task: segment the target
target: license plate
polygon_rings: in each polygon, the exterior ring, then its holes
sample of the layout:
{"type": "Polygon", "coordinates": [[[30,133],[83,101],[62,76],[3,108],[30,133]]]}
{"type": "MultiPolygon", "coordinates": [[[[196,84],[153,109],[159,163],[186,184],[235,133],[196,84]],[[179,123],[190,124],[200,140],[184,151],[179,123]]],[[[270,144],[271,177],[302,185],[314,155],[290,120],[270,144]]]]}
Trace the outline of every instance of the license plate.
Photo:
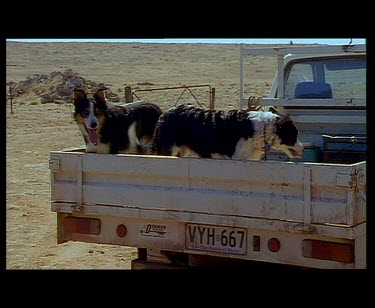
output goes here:
{"type": "Polygon", "coordinates": [[[185,231],[185,242],[186,248],[190,249],[223,253],[232,254],[245,255],[247,251],[247,234],[245,228],[239,228],[215,226],[211,225],[190,224],[186,224],[185,231]]]}

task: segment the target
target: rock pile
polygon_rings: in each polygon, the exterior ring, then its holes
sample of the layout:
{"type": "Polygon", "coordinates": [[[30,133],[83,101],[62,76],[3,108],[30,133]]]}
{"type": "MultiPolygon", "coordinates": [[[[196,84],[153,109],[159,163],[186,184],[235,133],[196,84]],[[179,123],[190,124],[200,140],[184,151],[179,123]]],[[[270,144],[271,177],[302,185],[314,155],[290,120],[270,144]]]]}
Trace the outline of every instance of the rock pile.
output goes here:
{"type": "Polygon", "coordinates": [[[92,81],[84,79],[71,69],[67,69],[62,73],[58,71],[55,71],[48,75],[42,74],[36,74],[32,77],[29,77],[25,80],[17,83],[13,82],[7,82],[7,93],[9,93],[9,87],[11,87],[11,94],[13,98],[19,97],[23,95],[30,95],[34,94],[35,96],[40,97],[40,101],[42,104],[51,103],[71,103],[72,97],[72,90],[77,87],[85,88],[90,93],[96,88],[103,85],[107,87],[106,96],[108,101],[115,102],[120,102],[120,98],[117,94],[112,92],[108,85],[101,83],[96,83],[92,81]]]}

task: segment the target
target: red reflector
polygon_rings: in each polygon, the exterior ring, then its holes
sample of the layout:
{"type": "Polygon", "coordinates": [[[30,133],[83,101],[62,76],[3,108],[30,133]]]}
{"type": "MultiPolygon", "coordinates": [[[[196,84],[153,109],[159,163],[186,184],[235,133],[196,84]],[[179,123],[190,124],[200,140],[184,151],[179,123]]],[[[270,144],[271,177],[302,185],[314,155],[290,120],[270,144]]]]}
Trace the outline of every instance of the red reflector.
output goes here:
{"type": "Polygon", "coordinates": [[[100,234],[101,228],[101,224],[99,219],[82,218],[74,217],[65,217],[64,220],[64,229],[66,233],[72,233],[89,234],[93,234],[97,235],[100,234]]]}
{"type": "Polygon", "coordinates": [[[274,238],[271,238],[268,242],[268,247],[271,252],[275,252],[279,251],[280,247],[280,243],[278,239],[274,238]]]}
{"type": "Polygon", "coordinates": [[[116,231],[117,231],[117,235],[120,237],[122,237],[126,236],[127,232],[127,229],[125,225],[121,224],[119,226],[118,224],[116,231]]]}
{"type": "Polygon", "coordinates": [[[331,242],[315,240],[303,240],[302,251],[304,257],[318,259],[335,261],[347,263],[352,263],[354,259],[354,250],[352,244],[331,242]]]}

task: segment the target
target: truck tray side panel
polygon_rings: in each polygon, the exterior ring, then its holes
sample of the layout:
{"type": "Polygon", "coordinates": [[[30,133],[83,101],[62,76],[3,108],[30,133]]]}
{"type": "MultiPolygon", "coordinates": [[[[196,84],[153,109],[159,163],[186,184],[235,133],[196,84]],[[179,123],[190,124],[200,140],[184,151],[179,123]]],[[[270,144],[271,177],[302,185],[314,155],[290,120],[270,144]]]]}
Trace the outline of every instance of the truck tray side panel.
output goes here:
{"type": "Polygon", "coordinates": [[[250,217],[265,219],[288,220],[303,222],[310,224],[338,224],[350,226],[363,222],[365,215],[365,203],[363,195],[358,193],[358,178],[364,171],[365,163],[349,165],[258,161],[248,161],[167,157],[157,156],[117,155],[53,152],[50,160],[57,162],[51,169],[53,176],[51,201],[78,204],[114,205],[120,207],[169,210],[185,212],[250,217]]]}

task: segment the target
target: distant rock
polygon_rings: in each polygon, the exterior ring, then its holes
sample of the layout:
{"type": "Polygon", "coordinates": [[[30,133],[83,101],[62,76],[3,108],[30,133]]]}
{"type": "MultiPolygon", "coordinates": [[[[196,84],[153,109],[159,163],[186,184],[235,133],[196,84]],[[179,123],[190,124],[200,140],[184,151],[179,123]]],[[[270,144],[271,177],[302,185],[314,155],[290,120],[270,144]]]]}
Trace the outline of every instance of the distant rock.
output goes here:
{"type": "Polygon", "coordinates": [[[120,97],[116,93],[112,92],[109,86],[103,83],[97,83],[90,80],[86,80],[71,69],[66,69],[64,72],[54,71],[48,75],[42,74],[41,75],[37,74],[31,77],[27,77],[26,80],[18,82],[7,82],[7,93],[9,93],[9,86],[12,90],[12,97],[15,98],[26,95],[31,95],[39,97],[42,104],[53,103],[71,103],[72,99],[72,92],[74,88],[82,88],[91,94],[97,87],[105,85],[108,89],[106,91],[107,100],[113,102],[120,102],[120,97]]]}

